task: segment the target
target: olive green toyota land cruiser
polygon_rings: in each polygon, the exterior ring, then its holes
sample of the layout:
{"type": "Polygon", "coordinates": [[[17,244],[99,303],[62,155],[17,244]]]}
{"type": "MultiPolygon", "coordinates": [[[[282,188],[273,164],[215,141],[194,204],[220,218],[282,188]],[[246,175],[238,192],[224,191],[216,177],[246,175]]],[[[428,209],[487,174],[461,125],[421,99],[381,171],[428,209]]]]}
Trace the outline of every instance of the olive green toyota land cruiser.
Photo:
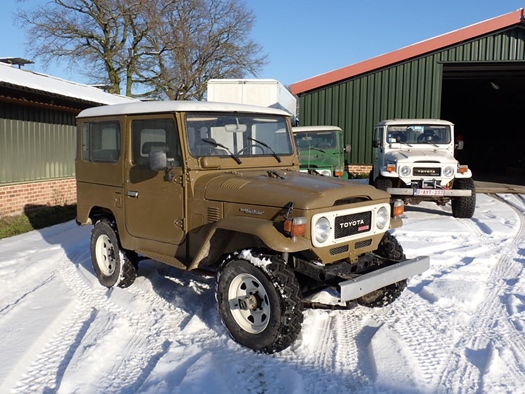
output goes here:
{"type": "Polygon", "coordinates": [[[139,102],[98,107],[82,111],[78,117],[78,146],[76,166],[78,202],[77,221],[80,225],[93,225],[90,247],[94,271],[103,287],[129,287],[136,278],[139,261],[147,257],[184,270],[212,271],[216,276],[216,295],[220,316],[230,334],[238,343],[260,352],[271,353],[283,350],[294,342],[300,333],[305,300],[317,292],[328,290],[343,306],[350,302],[373,307],[385,305],[396,299],[406,286],[406,279],[428,269],[429,257],[406,259],[401,247],[388,230],[399,225],[403,206],[391,201],[389,194],[368,185],[299,172],[299,159],[293,138],[289,114],[280,110],[236,104],[167,101],[163,102],[139,102]]]}

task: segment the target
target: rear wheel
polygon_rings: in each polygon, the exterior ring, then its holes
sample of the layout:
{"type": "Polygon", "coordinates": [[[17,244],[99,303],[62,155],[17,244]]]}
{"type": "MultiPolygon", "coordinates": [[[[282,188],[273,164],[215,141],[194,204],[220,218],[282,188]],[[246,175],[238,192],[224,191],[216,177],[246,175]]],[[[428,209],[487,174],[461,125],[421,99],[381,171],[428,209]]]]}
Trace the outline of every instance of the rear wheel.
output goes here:
{"type": "MultiPolygon", "coordinates": [[[[382,307],[390,304],[396,300],[403,292],[407,285],[407,280],[402,280],[374,291],[359,298],[357,302],[361,305],[368,307],[382,307]]],[[[398,262],[402,261],[406,259],[405,255],[401,246],[395,237],[388,232],[386,232],[383,237],[376,252],[380,256],[391,261],[398,262]]]]}
{"type": "Polygon", "coordinates": [[[454,197],[451,202],[452,208],[452,213],[454,217],[459,218],[471,218],[473,215],[475,210],[476,200],[475,184],[472,178],[467,178],[463,179],[456,179],[453,185],[453,189],[468,190],[472,191],[471,197],[454,197]]]}
{"type": "Polygon", "coordinates": [[[238,255],[223,262],[217,281],[216,295],[221,318],[234,340],[243,345],[256,351],[271,353],[282,351],[293,343],[299,334],[303,320],[302,307],[299,285],[292,270],[282,260],[272,257],[273,261],[261,268],[255,266],[247,260],[238,255]]]}
{"type": "Polygon", "coordinates": [[[100,283],[104,286],[109,288],[116,286],[123,288],[128,287],[134,282],[137,276],[136,264],[132,263],[126,255],[126,251],[120,248],[117,236],[113,227],[109,221],[104,219],[96,223],[92,231],[91,236],[90,248],[93,267],[96,275],[100,283]]]}

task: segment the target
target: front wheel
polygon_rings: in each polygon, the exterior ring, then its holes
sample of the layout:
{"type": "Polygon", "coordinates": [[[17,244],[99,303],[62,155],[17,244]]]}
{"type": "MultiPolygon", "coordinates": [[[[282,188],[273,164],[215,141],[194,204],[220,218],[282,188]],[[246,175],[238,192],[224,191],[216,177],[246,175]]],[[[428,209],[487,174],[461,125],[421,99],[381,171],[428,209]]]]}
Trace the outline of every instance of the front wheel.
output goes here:
{"type": "Polygon", "coordinates": [[[453,217],[460,218],[472,218],[475,210],[476,200],[475,184],[472,178],[467,178],[463,179],[456,179],[453,185],[453,189],[471,190],[471,197],[454,197],[451,203],[452,207],[452,211],[453,217]]]}
{"type": "Polygon", "coordinates": [[[223,262],[217,281],[216,294],[219,311],[223,322],[236,342],[253,350],[271,354],[285,349],[295,341],[300,332],[303,319],[301,298],[299,285],[292,270],[282,260],[272,257],[272,261],[260,268],[255,266],[244,258],[237,255],[223,262]]]}
{"type": "Polygon", "coordinates": [[[121,250],[116,233],[109,221],[105,220],[101,220],[95,224],[91,234],[90,248],[93,267],[96,275],[100,283],[104,286],[109,288],[116,286],[123,288],[128,287],[133,283],[137,276],[136,264],[132,263],[126,255],[126,251],[121,250]]]}
{"type": "MultiPolygon", "coordinates": [[[[407,285],[407,280],[403,280],[384,287],[365,295],[357,299],[358,304],[368,307],[382,307],[390,304],[400,297],[407,285]]],[[[376,252],[380,256],[393,262],[399,262],[407,259],[401,246],[395,237],[388,232],[386,232],[381,241],[376,252]]]]}

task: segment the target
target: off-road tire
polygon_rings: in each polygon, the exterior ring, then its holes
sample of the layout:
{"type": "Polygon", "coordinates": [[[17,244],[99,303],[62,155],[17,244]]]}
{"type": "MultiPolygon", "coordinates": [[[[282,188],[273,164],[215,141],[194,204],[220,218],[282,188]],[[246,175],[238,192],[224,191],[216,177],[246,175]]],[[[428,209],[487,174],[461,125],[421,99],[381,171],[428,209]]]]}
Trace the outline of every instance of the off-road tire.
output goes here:
{"type": "Polygon", "coordinates": [[[369,185],[374,186],[374,181],[373,177],[374,173],[374,170],[372,169],[369,174],[368,179],[369,185]]]}
{"type": "Polygon", "coordinates": [[[375,187],[380,190],[387,191],[387,188],[391,188],[392,186],[392,180],[384,177],[379,177],[375,179],[374,184],[375,187]]]}
{"type": "Polygon", "coordinates": [[[93,268],[100,283],[104,286],[110,288],[116,286],[123,288],[129,287],[135,280],[137,276],[137,264],[130,261],[126,255],[126,251],[121,248],[118,239],[116,232],[112,224],[108,220],[104,219],[97,222],[94,226],[91,234],[90,247],[93,268]]]}
{"type": "MultiPolygon", "coordinates": [[[[356,301],[361,305],[372,308],[377,307],[383,307],[392,303],[399,297],[407,286],[407,280],[402,280],[374,291],[359,298],[356,301]]],[[[406,257],[401,246],[395,237],[386,231],[378,247],[376,254],[391,261],[398,262],[406,260],[406,257]]]]}
{"type": "Polygon", "coordinates": [[[452,211],[453,217],[458,218],[472,218],[475,210],[476,200],[475,184],[472,178],[467,178],[463,179],[456,179],[453,185],[453,189],[470,190],[472,191],[472,195],[469,197],[456,197],[452,199],[451,203],[452,207],[452,211]]]}
{"type": "Polygon", "coordinates": [[[272,257],[271,262],[260,268],[237,255],[225,260],[221,265],[216,285],[216,296],[220,315],[223,322],[233,339],[240,344],[259,352],[270,354],[284,350],[296,340],[300,332],[303,319],[303,308],[299,285],[294,273],[280,258],[272,257]],[[248,308],[239,301],[245,302],[250,300],[257,303],[248,308]]]}

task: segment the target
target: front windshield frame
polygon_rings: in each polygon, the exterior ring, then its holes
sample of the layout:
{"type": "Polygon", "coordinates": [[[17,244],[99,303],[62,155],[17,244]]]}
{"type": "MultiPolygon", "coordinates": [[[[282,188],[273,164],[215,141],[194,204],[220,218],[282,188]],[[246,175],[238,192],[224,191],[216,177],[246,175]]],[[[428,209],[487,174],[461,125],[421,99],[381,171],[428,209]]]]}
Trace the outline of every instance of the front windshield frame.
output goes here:
{"type": "Polygon", "coordinates": [[[400,143],[412,146],[415,145],[430,145],[450,144],[452,140],[451,129],[451,125],[433,124],[426,124],[414,124],[392,125],[387,126],[385,134],[385,140],[386,144],[400,143]]]}
{"type": "Polygon", "coordinates": [[[282,115],[247,113],[195,112],[187,112],[184,119],[187,136],[188,151],[195,158],[211,156],[231,157],[232,153],[243,160],[250,157],[283,156],[292,156],[294,152],[291,136],[291,130],[286,116],[282,115]]]}

